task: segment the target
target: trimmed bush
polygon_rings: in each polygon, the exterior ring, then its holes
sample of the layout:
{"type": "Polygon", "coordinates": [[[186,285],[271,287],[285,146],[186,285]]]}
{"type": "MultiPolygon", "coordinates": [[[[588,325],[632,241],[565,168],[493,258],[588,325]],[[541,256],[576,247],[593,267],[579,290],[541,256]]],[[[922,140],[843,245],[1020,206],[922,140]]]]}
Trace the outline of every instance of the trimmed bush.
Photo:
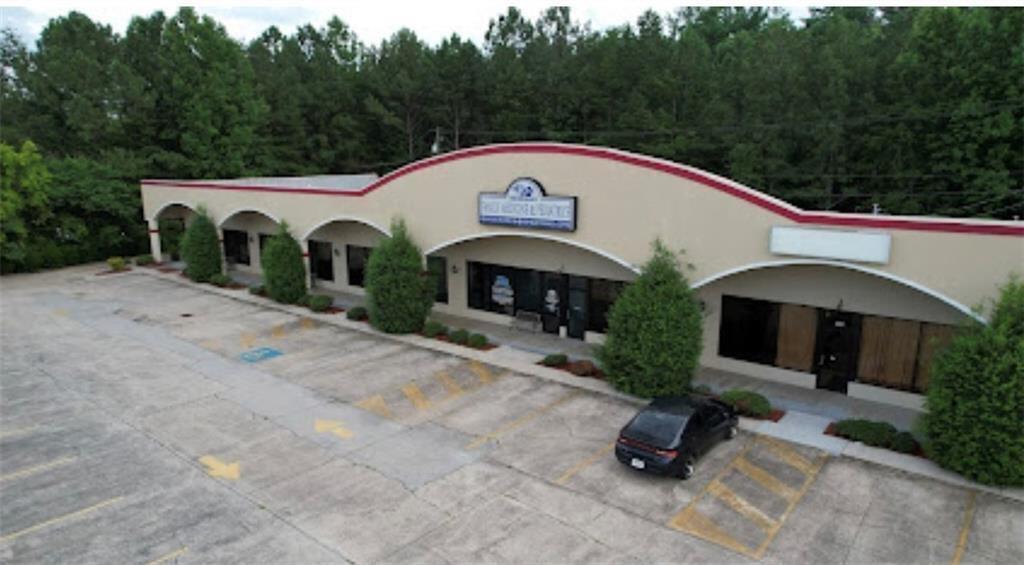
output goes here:
{"type": "Polygon", "coordinates": [[[346,317],[351,320],[359,321],[363,321],[368,319],[368,313],[366,308],[362,306],[357,306],[350,309],[346,312],[346,317]]]}
{"type": "Polygon", "coordinates": [[[144,266],[153,264],[154,262],[153,256],[150,254],[143,254],[135,257],[135,264],[139,266],[144,266]]]}
{"type": "Polygon", "coordinates": [[[914,437],[910,432],[904,431],[900,431],[893,436],[889,448],[898,452],[912,454],[916,452],[918,448],[918,444],[914,437]]]}
{"type": "Polygon", "coordinates": [[[564,365],[568,362],[568,358],[566,354],[562,353],[557,353],[553,354],[549,354],[544,357],[541,362],[542,365],[552,367],[558,367],[564,365]]]}
{"type": "Polygon", "coordinates": [[[307,304],[308,307],[315,312],[321,312],[325,311],[333,305],[333,297],[326,295],[312,295],[308,297],[307,304]]]}
{"type": "Polygon", "coordinates": [[[253,295],[260,296],[265,296],[266,294],[265,287],[262,285],[254,285],[249,287],[249,293],[253,295]]]}
{"type": "Polygon", "coordinates": [[[698,302],[681,271],[678,259],[657,239],[652,246],[652,256],[644,266],[639,277],[627,287],[613,304],[608,315],[608,330],[605,344],[597,349],[597,354],[609,382],[619,390],[642,397],[651,397],[684,394],[696,369],[702,346],[702,315],[698,302]]]}
{"type": "Polygon", "coordinates": [[[114,256],[107,259],[108,268],[112,271],[118,272],[126,269],[126,262],[124,258],[119,256],[114,256]]]}
{"type": "Polygon", "coordinates": [[[751,391],[739,389],[731,389],[720,394],[720,400],[734,407],[741,415],[758,418],[765,418],[771,414],[771,406],[769,401],[761,394],[751,391]]]}
{"type": "Polygon", "coordinates": [[[930,458],[938,464],[977,482],[1001,486],[1024,486],[1024,284],[1014,276],[1001,290],[987,325],[970,320],[952,341],[934,360],[930,376],[923,427],[927,439],[925,448],[930,458]]]}
{"type": "Polygon", "coordinates": [[[228,276],[221,273],[217,273],[211,277],[209,282],[214,285],[220,287],[226,287],[232,284],[233,280],[228,276]]]}
{"type": "Polygon", "coordinates": [[[447,333],[447,328],[445,325],[433,320],[429,320],[424,323],[423,334],[427,337],[433,338],[447,333]]]}
{"type": "Polygon", "coordinates": [[[287,304],[295,304],[306,295],[306,273],[300,245],[289,233],[287,223],[283,222],[279,226],[277,233],[269,239],[264,248],[261,255],[262,270],[268,296],[276,301],[287,304]]]}
{"type": "Polygon", "coordinates": [[[835,426],[836,434],[841,437],[854,441],[858,441],[867,445],[875,447],[889,448],[898,432],[896,428],[887,422],[879,422],[861,419],[848,419],[837,422],[835,426]]]}
{"type": "Polygon", "coordinates": [[[379,243],[370,254],[366,269],[366,289],[370,322],[375,328],[388,333],[409,333],[421,331],[433,304],[435,289],[433,278],[424,270],[422,253],[411,238],[403,221],[399,219],[392,222],[392,235],[379,243]]]}
{"type": "Polygon", "coordinates": [[[449,339],[454,343],[461,344],[463,345],[467,343],[469,338],[469,333],[464,329],[457,329],[449,332],[449,339]]]}
{"type": "Polygon", "coordinates": [[[481,348],[485,347],[488,343],[488,339],[484,334],[474,333],[468,336],[467,343],[470,347],[477,348],[481,348]]]}
{"type": "Polygon", "coordinates": [[[192,280],[198,282],[209,282],[211,277],[222,272],[221,246],[215,225],[204,207],[200,207],[181,239],[181,255],[186,265],[185,274],[192,280]]]}

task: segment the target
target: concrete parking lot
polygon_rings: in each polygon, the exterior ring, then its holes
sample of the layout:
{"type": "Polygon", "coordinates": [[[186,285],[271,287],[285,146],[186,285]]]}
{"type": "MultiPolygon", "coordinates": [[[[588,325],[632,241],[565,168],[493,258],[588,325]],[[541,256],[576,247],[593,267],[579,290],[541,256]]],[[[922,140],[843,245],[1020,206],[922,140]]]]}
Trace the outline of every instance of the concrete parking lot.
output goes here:
{"type": "Polygon", "coordinates": [[[633,473],[615,461],[610,448],[620,426],[637,410],[632,404],[495,367],[209,293],[191,286],[137,272],[98,278],[95,266],[3,279],[0,293],[2,340],[0,383],[0,561],[22,563],[390,562],[395,563],[538,562],[1024,563],[1024,507],[1019,503],[746,433],[712,450],[688,482],[633,473]]]}

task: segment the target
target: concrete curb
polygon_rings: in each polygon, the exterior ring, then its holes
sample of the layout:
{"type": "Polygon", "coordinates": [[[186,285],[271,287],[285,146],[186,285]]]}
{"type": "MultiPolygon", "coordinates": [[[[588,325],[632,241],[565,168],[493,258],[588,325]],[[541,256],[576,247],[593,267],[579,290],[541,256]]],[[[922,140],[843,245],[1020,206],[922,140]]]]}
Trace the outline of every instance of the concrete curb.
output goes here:
{"type": "MultiPolygon", "coordinates": [[[[417,335],[395,335],[378,331],[367,323],[349,320],[342,314],[318,314],[303,307],[280,304],[269,299],[249,294],[247,289],[226,289],[194,282],[174,273],[165,273],[149,268],[140,268],[129,272],[106,275],[110,277],[121,277],[140,273],[239,301],[275,310],[402,343],[496,366],[511,371],[555,382],[567,386],[604,395],[638,406],[646,405],[648,401],[615,390],[604,381],[573,376],[563,371],[526,362],[502,359],[498,348],[486,352],[417,335]]],[[[867,462],[925,477],[949,484],[1024,502],[1024,489],[995,488],[975,483],[940,467],[930,460],[873,447],[825,435],[823,426],[818,430],[808,426],[796,427],[782,423],[791,416],[811,420],[822,419],[813,415],[790,411],[780,423],[741,417],[740,429],[824,450],[834,455],[867,462]]]]}

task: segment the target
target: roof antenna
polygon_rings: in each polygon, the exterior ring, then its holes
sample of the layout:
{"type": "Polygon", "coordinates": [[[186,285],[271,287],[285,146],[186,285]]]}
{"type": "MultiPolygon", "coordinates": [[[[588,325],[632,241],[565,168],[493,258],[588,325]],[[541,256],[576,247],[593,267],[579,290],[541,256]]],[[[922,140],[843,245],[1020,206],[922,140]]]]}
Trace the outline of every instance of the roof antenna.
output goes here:
{"type": "Polygon", "coordinates": [[[880,206],[879,203],[875,202],[872,206],[872,214],[875,215],[879,215],[882,211],[880,206]]]}

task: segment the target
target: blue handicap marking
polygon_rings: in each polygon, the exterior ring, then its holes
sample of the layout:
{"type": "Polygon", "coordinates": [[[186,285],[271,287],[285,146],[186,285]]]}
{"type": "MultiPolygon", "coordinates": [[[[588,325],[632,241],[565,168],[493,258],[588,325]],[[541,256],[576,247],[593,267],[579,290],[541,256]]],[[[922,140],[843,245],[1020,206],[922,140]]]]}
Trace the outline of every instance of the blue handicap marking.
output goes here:
{"type": "Polygon", "coordinates": [[[249,363],[255,363],[282,355],[282,352],[276,349],[268,347],[259,347],[245,352],[240,355],[242,361],[249,363]]]}

